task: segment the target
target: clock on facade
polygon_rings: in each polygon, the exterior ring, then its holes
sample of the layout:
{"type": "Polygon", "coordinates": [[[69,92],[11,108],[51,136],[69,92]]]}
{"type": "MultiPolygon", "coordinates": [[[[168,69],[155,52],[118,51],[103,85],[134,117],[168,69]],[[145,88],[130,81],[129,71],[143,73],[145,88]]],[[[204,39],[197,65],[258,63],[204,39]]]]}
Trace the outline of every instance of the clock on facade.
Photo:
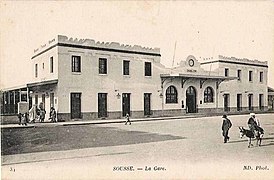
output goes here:
{"type": "Polygon", "coordinates": [[[189,61],[189,66],[192,66],[190,67],[194,66],[194,61],[195,60],[191,59],[189,61]]]}

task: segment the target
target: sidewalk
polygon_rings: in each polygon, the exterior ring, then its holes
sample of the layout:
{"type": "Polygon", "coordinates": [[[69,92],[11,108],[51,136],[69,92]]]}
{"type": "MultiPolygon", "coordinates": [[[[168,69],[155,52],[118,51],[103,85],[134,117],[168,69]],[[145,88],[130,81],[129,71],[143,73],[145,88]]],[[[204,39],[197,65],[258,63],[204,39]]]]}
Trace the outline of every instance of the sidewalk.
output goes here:
{"type": "MultiPolygon", "coordinates": [[[[28,124],[27,126],[16,124],[3,124],[2,123],[1,128],[26,128],[43,127],[47,127],[64,126],[81,125],[100,124],[119,123],[125,123],[126,120],[124,118],[122,119],[106,119],[92,120],[88,120],[70,121],[53,123],[49,122],[40,123],[40,122],[28,124]]],[[[196,113],[192,114],[188,114],[181,116],[168,116],[158,117],[138,118],[131,118],[130,121],[132,122],[151,121],[168,120],[179,119],[196,118],[203,117],[216,116],[220,116],[224,114],[222,113],[205,114],[199,113],[196,113]]],[[[249,113],[229,113],[228,116],[235,115],[244,115],[249,113]]],[[[257,114],[274,113],[272,112],[261,112],[259,113],[255,113],[257,114]]]]}
{"type": "MultiPolygon", "coordinates": [[[[55,123],[49,122],[40,123],[40,122],[35,123],[31,123],[26,126],[25,125],[13,124],[7,124],[1,125],[1,128],[27,128],[42,127],[46,127],[65,126],[80,125],[99,124],[119,123],[125,123],[126,120],[124,119],[101,119],[97,120],[85,120],[73,121],[59,122],[55,123]]],[[[150,121],[168,120],[177,119],[196,118],[201,117],[205,117],[210,115],[202,114],[189,114],[191,115],[177,116],[168,117],[168,116],[163,117],[159,117],[139,118],[134,118],[130,119],[131,122],[150,121]]]]}

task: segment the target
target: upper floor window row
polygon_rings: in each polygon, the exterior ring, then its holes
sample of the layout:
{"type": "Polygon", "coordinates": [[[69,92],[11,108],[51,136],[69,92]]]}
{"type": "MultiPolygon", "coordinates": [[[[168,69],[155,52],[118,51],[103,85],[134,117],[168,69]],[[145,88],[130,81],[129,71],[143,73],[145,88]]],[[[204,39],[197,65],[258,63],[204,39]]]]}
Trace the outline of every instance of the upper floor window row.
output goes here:
{"type": "MultiPolygon", "coordinates": [[[[107,58],[99,58],[98,68],[99,72],[99,74],[107,74],[108,72],[108,62],[107,58]]],[[[72,72],[81,72],[81,57],[79,56],[72,56],[72,62],[71,60],[72,66],[72,72]]],[[[123,60],[123,75],[130,75],[130,61],[128,60],[123,60]]],[[[152,74],[152,69],[151,62],[145,62],[145,66],[144,68],[145,72],[145,76],[151,76],[152,74]]],[[[50,61],[50,72],[53,72],[53,59],[51,56],[50,61]]]]}
{"type": "MultiPolygon", "coordinates": [[[[253,71],[248,71],[248,81],[251,82],[253,81],[253,71]]],[[[241,70],[237,70],[237,76],[239,81],[241,81],[242,77],[242,71],[241,70]]],[[[259,73],[259,82],[263,82],[264,77],[263,76],[264,73],[262,71],[260,72],[259,73]]]]}
{"type": "MultiPolygon", "coordinates": [[[[49,66],[50,73],[53,73],[53,69],[54,65],[53,62],[54,64],[53,59],[53,57],[50,57],[49,63],[50,67],[49,66]]],[[[39,71],[38,66],[39,68],[38,64],[39,63],[35,64],[34,68],[35,74],[34,75],[37,79],[38,75],[38,69],[39,71]]],[[[46,69],[45,68],[45,64],[43,61],[42,66],[42,70],[46,69]]]]}

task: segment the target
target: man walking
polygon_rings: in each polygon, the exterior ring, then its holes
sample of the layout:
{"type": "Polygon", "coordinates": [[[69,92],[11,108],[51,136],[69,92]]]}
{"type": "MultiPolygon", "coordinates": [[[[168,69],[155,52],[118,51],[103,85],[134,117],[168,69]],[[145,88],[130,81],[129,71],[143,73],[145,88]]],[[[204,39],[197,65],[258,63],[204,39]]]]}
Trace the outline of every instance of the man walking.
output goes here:
{"type": "Polygon", "coordinates": [[[229,130],[232,126],[232,125],[231,121],[227,118],[227,115],[223,115],[222,120],[223,118],[222,129],[223,132],[222,133],[224,137],[224,143],[228,143],[226,142],[229,141],[229,137],[228,134],[229,130]]]}

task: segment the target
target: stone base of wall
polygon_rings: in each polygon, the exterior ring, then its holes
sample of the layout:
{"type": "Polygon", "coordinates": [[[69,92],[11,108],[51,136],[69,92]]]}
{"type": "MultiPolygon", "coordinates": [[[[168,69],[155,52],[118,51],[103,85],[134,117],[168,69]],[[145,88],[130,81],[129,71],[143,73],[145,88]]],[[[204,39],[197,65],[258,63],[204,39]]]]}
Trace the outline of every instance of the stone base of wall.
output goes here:
{"type": "MultiPolygon", "coordinates": [[[[121,111],[116,111],[112,112],[108,112],[107,117],[105,117],[99,118],[97,112],[88,112],[82,113],[82,117],[77,119],[71,119],[71,114],[69,113],[58,113],[57,118],[59,122],[65,121],[69,121],[88,120],[94,120],[103,119],[101,120],[108,119],[120,119],[124,118],[121,111]]],[[[152,110],[150,115],[144,115],[144,111],[131,111],[131,113],[130,117],[133,118],[140,118],[157,117],[164,116],[168,117],[177,116],[181,116],[186,115],[186,113],[184,109],[171,109],[167,110],[152,110]]]]}
{"type": "MultiPolygon", "coordinates": [[[[186,109],[180,109],[158,110],[153,110],[151,111],[151,115],[147,115],[145,116],[143,111],[132,111],[131,114],[131,118],[141,118],[156,117],[160,117],[162,116],[167,117],[178,116],[182,116],[190,114],[194,115],[197,114],[213,115],[224,114],[246,114],[252,112],[258,113],[263,112],[268,112],[268,108],[264,107],[260,109],[259,107],[254,107],[252,111],[249,110],[248,107],[244,107],[240,110],[242,111],[237,111],[237,108],[233,107],[228,111],[224,111],[224,108],[206,108],[198,109],[198,113],[186,113],[186,109]]],[[[96,112],[86,112],[82,113],[82,118],[76,119],[71,119],[71,114],[69,113],[58,113],[57,116],[58,122],[69,121],[87,120],[110,119],[121,119],[123,118],[122,113],[121,111],[116,111],[112,112],[108,112],[108,117],[102,118],[98,118],[98,113],[96,112]]],[[[17,124],[18,120],[17,115],[1,115],[1,124],[17,124]]]]}
{"type": "Polygon", "coordinates": [[[2,115],[0,116],[1,122],[1,124],[18,124],[19,122],[17,115],[2,115]]]}

